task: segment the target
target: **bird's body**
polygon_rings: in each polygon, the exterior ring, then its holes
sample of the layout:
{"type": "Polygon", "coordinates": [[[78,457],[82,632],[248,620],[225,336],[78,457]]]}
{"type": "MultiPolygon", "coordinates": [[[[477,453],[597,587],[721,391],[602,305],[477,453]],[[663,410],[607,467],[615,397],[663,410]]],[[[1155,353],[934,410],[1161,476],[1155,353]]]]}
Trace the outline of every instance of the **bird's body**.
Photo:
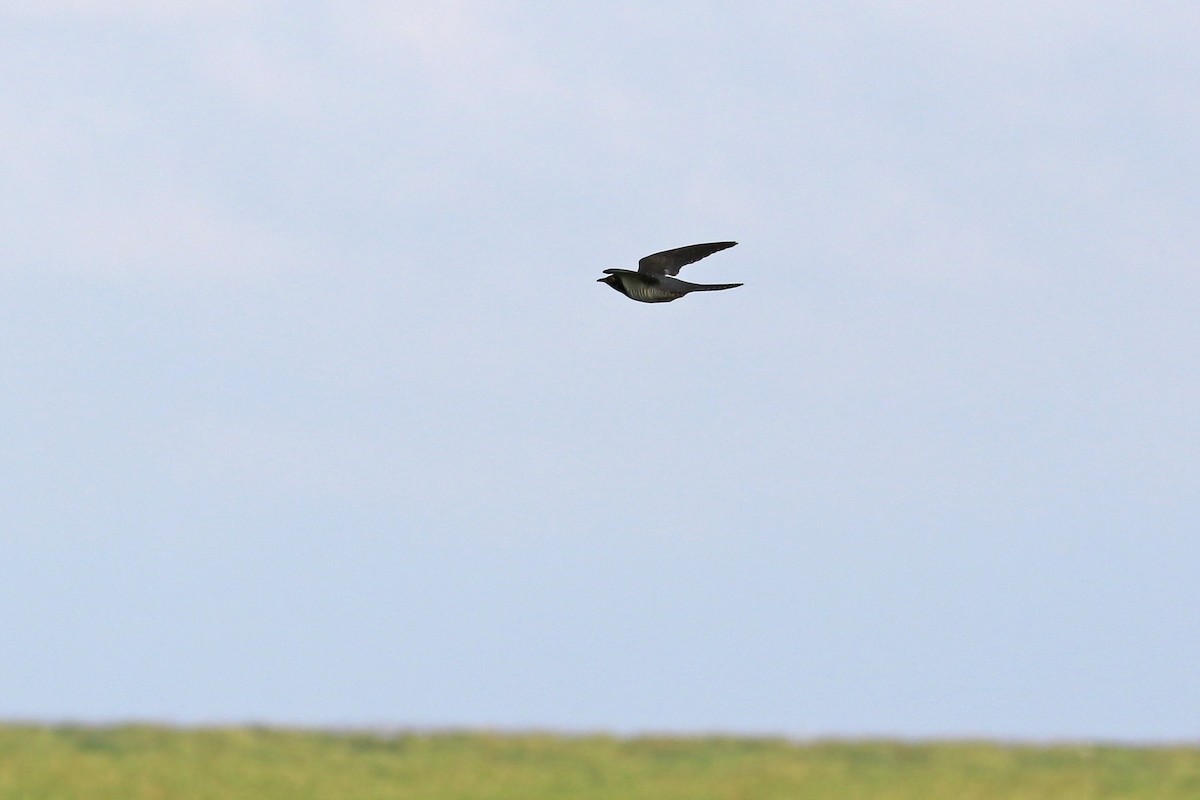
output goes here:
{"type": "Polygon", "coordinates": [[[650,278],[638,272],[614,269],[605,271],[610,274],[610,278],[600,279],[631,299],[648,303],[669,302],[694,291],[714,291],[738,287],[743,284],[716,284],[708,285],[689,283],[676,278],[664,276],[650,278]]]}
{"type": "Polygon", "coordinates": [[[639,260],[639,270],[609,269],[604,271],[608,277],[597,279],[635,301],[650,303],[670,302],[694,291],[715,291],[739,287],[743,284],[697,284],[684,281],[674,277],[682,267],[721,250],[734,246],[737,242],[718,242],[692,245],[649,255],[639,260]]]}

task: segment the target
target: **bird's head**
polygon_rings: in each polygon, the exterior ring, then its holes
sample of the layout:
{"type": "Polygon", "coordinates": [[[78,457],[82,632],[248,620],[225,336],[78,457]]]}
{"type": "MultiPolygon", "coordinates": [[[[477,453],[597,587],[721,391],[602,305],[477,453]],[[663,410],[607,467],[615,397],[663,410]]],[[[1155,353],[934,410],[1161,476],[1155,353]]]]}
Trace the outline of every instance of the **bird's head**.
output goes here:
{"type": "Polygon", "coordinates": [[[615,287],[617,284],[617,279],[615,274],[615,270],[604,270],[606,276],[596,280],[599,282],[604,283],[615,287]]]}

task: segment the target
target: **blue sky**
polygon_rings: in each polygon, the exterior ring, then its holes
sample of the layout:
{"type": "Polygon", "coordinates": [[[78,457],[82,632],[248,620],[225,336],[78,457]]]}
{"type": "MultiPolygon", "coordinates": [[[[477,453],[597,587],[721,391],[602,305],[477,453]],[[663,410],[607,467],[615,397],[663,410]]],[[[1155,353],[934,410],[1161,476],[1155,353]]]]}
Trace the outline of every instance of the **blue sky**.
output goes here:
{"type": "Polygon", "coordinates": [[[1200,737],[1200,423],[1198,230],[1200,13],[1191,3],[1019,2],[985,9],[941,2],[557,4],[496,2],[0,1],[0,242],[0,509],[0,718],[523,729],[1172,740],[1200,737]],[[664,305],[633,304],[594,279],[658,249],[729,238],[741,244],[686,269],[683,278],[745,286],[664,305]]]}

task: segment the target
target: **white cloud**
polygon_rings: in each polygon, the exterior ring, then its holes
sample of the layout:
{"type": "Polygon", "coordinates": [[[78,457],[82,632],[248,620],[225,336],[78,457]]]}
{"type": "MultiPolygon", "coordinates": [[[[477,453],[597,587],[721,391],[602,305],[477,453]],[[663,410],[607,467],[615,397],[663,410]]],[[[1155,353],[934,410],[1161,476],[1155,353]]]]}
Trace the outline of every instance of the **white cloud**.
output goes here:
{"type": "Polygon", "coordinates": [[[342,46],[355,51],[364,50],[375,58],[394,64],[415,61],[438,91],[447,93],[462,103],[481,105],[561,93],[559,81],[521,49],[498,20],[491,18],[479,4],[450,0],[446,2],[368,3],[339,13],[344,39],[342,46]]]}
{"type": "Polygon", "coordinates": [[[244,25],[233,29],[223,29],[198,39],[195,56],[197,71],[222,97],[235,103],[239,111],[259,118],[268,117],[280,120],[306,119],[326,112],[339,96],[339,85],[317,58],[270,38],[260,27],[244,25]]]}
{"type": "Polygon", "coordinates": [[[248,222],[239,220],[217,205],[176,189],[166,193],[156,192],[138,198],[124,197],[110,204],[62,201],[37,205],[24,218],[6,214],[6,222],[0,228],[6,240],[13,242],[0,273],[62,275],[111,281],[192,284],[219,281],[256,281],[303,267],[312,257],[305,258],[284,237],[248,222]]]}
{"type": "Polygon", "coordinates": [[[9,245],[1,271],[8,273],[65,274],[115,280],[146,279],[176,282],[257,279],[304,262],[281,235],[238,215],[199,188],[192,173],[146,117],[132,110],[101,104],[35,110],[20,104],[0,105],[0,128],[7,145],[0,163],[0,176],[13,190],[0,201],[3,212],[0,230],[9,245]]]}
{"type": "Polygon", "coordinates": [[[1161,2],[1150,5],[1122,0],[1109,0],[1084,4],[1071,0],[967,5],[949,0],[887,0],[866,3],[867,9],[876,12],[875,19],[886,23],[890,30],[924,36],[931,35],[940,41],[985,56],[1000,52],[1015,54],[1062,54],[1064,46],[1096,43],[1104,40],[1152,46],[1162,43],[1164,37],[1181,41],[1200,21],[1200,10],[1193,3],[1161,2]]]}
{"type": "Polygon", "coordinates": [[[164,197],[151,196],[113,208],[93,208],[83,210],[72,238],[77,251],[77,265],[84,269],[98,272],[107,277],[124,279],[137,278],[188,282],[216,280],[258,280],[298,267],[299,258],[283,238],[251,223],[236,219],[227,210],[193,195],[172,191],[164,197]]]}
{"type": "Polygon", "coordinates": [[[0,0],[0,14],[8,14],[22,18],[43,19],[58,19],[133,18],[142,17],[166,20],[176,20],[199,17],[210,19],[243,15],[258,5],[253,2],[238,2],[234,0],[0,0]]]}

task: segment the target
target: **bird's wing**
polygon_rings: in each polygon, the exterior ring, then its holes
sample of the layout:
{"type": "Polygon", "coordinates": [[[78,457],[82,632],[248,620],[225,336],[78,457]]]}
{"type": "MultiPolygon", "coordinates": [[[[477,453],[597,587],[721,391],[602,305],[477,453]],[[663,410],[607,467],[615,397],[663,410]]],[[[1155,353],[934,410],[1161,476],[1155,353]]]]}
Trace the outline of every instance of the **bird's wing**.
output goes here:
{"type": "Polygon", "coordinates": [[[694,244],[649,255],[640,260],[638,271],[646,276],[676,275],[682,267],[704,258],[716,252],[734,246],[737,242],[717,242],[711,243],[694,244]]]}

